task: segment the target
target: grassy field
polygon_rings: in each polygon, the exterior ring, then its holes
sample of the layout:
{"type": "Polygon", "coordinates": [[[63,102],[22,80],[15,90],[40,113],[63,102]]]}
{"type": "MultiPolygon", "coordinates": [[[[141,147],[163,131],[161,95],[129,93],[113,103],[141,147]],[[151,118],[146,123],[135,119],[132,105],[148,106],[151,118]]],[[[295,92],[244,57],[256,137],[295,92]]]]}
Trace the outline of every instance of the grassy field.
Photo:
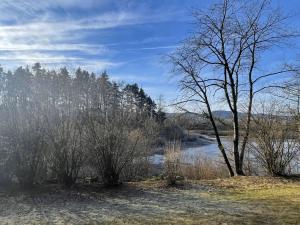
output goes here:
{"type": "Polygon", "coordinates": [[[82,186],[68,190],[55,186],[40,188],[27,192],[0,191],[0,224],[129,224],[231,224],[300,224],[300,181],[275,178],[251,177],[238,177],[228,179],[205,181],[186,181],[176,187],[166,187],[163,181],[157,180],[149,180],[141,182],[126,183],[122,188],[108,189],[90,186],[82,186]]]}

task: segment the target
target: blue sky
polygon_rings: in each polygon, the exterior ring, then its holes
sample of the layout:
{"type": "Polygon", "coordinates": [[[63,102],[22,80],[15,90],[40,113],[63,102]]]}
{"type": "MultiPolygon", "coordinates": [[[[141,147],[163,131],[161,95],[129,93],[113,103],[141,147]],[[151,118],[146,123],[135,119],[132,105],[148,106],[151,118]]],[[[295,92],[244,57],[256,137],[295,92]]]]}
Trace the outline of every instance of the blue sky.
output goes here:
{"type": "MultiPolygon", "coordinates": [[[[135,82],[141,85],[155,100],[161,93],[169,101],[176,98],[178,91],[175,78],[171,78],[170,67],[162,59],[167,53],[172,52],[189,33],[193,30],[192,19],[190,12],[192,8],[206,8],[214,1],[202,0],[148,0],[142,1],[134,0],[0,0],[0,64],[7,69],[12,69],[20,65],[31,65],[35,62],[39,62],[46,67],[57,68],[65,66],[72,70],[79,66],[92,72],[99,73],[106,69],[112,78],[118,81],[135,82]]],[[[300,12],[300,0],[274,0],[272,4],[279,5],[284,11],[300,12]]],[[[293,53],[287,53],[283,56],[279,51],[269,56],[270,58],[283,57],[288,60],[293,53]]],[[[292,23],[299,23],[300,17],[296,16],[292,23]]]]}

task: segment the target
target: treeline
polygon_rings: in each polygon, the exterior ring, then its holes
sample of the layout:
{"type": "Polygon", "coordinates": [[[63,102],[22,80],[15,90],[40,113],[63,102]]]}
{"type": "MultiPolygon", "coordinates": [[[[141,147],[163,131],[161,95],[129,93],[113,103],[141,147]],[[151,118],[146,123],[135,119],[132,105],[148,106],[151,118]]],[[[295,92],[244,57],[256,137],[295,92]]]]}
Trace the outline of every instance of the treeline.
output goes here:
{"type": "Polygon", "coordinates": [[[0,183],[5,184],[16,182],[25,187],[29,187],[34,184],[54,180],[69,186],[75,183],[82,174],[86,173],[93,174],[101,178],[102,182],[108,185],[117,185],[123,180],[144,173],[147,166],[147,157],[158,130],[158,126],[164,119],[164,113],[158,110],[154,101],[136,84],[121,85],[111,81],[105,71],[99,76],[79,68],[72,77],[67,69],[63,68],[58,71],[43,69],[38,62],[31,69],[20,67],[13,72],[0,69],[0,116],[1,120],[0,135],[1,146],[0,151],[0,183]]]}

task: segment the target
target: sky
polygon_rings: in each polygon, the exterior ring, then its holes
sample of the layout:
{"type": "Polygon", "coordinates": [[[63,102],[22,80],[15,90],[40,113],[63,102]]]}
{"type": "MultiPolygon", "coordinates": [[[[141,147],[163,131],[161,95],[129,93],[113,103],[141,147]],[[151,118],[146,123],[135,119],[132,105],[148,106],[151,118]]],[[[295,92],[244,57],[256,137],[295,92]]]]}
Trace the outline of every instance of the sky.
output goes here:
{"type": "MultiPolygon", "coordinates": [[[[162,95],[167,103],[175,99],[179,94],[179,89],[176,80],[170,72],[171,67],[163,58],[168,54],[175,50],[182,40],[194,30],[193,19],[190,13],[192,9],[209,7],[213,1],[204,0],[91,0],[0,0],[0,64],[6,69],[14,69],[18,66],[25,65],[31,65],[39,61],[44,67],[58,69],[64,65],[72,71],[79,67],[98,74],[105,70],[114,81],[125,81],[131,83],[136,83],[145,89],[145,91],[155,99],[162,95]]],[[[300,0],[273,0],[272,4],[280,6],[283,10],[298,13],[300,9],[300,0]]],[[[278,57],[291,58],[288,50],[285,56],[275,52],[270,56],[270,60],[278,57]]],[[[300,17],[296,16],[293,23],[300,21],[300,17]]]]}

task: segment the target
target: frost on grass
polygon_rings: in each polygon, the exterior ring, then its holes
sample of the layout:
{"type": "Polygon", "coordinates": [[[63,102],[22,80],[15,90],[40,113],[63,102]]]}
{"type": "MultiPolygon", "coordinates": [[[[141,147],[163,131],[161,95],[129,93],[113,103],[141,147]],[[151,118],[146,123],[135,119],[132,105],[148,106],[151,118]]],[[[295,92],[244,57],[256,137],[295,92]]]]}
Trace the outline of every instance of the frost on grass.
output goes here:
{"type": "Polygon", "coordinates": [[[300,208],[300,182],[272,181],[274,185],[263,187],[262,183],[267,183],[271,182],[253,180],[247,178],[235,179],[218,180],[224,186],[220,187],[213,182],[188,182],[183,185],[169,188],[162,181],[150,181],[130,183],[121,188],[113,189],[102,189],[94,187],[81,187],[76,189],[68,190],[57,188],[28,192],[16,193],[0,192],[0,218],[1,224],[208,224],[220,224],[224,223],[231,224],[297,224],[300,220],[299,212],[300,208]],[[242,182],[251,184],[249,189],[245,186],[239,189],[231,187],[242,182]],[[251,185],[260,187],[257,189],[251,187],[251,185]]]}

